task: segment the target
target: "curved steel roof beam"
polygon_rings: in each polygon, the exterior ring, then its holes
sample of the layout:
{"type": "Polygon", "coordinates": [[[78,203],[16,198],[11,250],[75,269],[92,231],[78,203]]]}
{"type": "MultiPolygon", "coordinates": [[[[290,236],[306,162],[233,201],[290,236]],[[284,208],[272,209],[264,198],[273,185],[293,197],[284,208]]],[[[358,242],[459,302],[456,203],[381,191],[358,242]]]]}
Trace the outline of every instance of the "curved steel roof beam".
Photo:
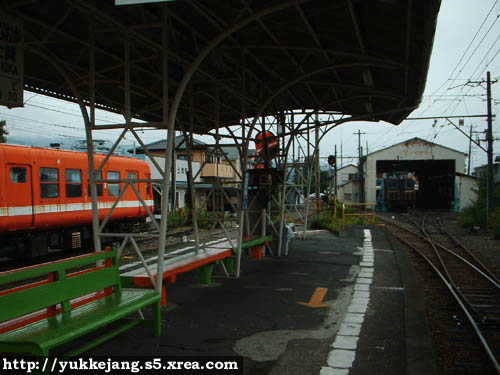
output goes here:
{"type": "Polygon", "coordinates": [[[170,110],[169,121],[170,124],[175,124],[176,117],[180,102],[190,80],[202,62],[214,48],[218,46],[221,42],[233,34],[247,25],[267,15],[278,12],[293,6],[298,2],[307,2],[312,0],[296,0],[280,4],[263,10],[239,22],[222,33],[206,46],[203,49],[188,69],[179,85],[170,110]]]}
{"type": "MultiPolygon", "coordinates": [[[[196,10],[204,17],[215,27],[220,31],[222,31],[229,26],[225,21],[221,19],[215,14],[198,2],[193,0],[190,4],[196,10]]],[[[272,75],[280,79],[284,79],[275,69],[264,63],[252,52],[248,51],[247,53],[251,56],[254,62],[267,72],[272,75]]],[[[246,69],[245,72],[251,76],[257,81],[261,81],[258,76],[250,70],[246,69]]],[[[301,105],[300,99],[298,99],[294,93],[290,92],[290,95],[299,106],[301,105]]],[[[273,89],[264,82],[261,82],[268,92],[272,93],[273,89]]],[[[234,41],[238,44],[235,36],[232,35],[227,38],[234,41]]]]}
{"type": "Polygon", "coordinates": [[[326,48],[301,46],[299,45],[280,45],[280,46],[265,44],[245,44],[231,45],[227,44],[221,47],[223,49],[245,49],[249,50],[256,49],[283,49],[308,52],[316,52],[322,54],[326,54],[334,56],[346,57],[369,62],[388,63],[400,67],[404,67],[405,64],[393,60],[389,58],[350,52],[339,50],[334,50],[326,48]]]}
{"type": "MultiPolygon", "coordinates": [[[[269,97],[260,108],[257,113],[253,121],[250,129],[248,135],[248,141],[251,137],[251,133],[252,133],[257,121],[270,103],[283,92],[293,85],[300,83],[307,78],[320,73],[326,72],[331,70],[335,70],[345,68],[360,67],[364,67],[375,66],[385,68],[391,68],[391,66],[386,64],[359,63],[358,63],[352,64],[343,64],[333,65],[325,67],[309,72],[298,78],[294,80],[290,81],[277,90],[276,90],[274,94],[269,97]]],[[[373,116],[372,112],[369,116],[373,116]]]]}

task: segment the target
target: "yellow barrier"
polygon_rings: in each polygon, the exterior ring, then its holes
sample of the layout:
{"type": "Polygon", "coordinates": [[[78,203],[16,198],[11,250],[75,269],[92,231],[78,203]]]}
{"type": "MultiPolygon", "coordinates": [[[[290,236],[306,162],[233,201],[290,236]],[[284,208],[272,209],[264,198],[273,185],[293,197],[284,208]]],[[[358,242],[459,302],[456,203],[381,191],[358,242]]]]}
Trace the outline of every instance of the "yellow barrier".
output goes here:
{"type": "Polygon", "coordinates": [[[343,203],[342,206],[342,230],[345,230],[345,217],[348,216],[363,216],[367,217],[367,216],[371,217],[372,223],[373,224],[375,224],[375,204],[373,203],[343,203]],[[364,207],[366,212],[367,209],[371,212],[365,213],[360,213],[358,212],[349,214],[345,213],[346,207],[364,207]]]}

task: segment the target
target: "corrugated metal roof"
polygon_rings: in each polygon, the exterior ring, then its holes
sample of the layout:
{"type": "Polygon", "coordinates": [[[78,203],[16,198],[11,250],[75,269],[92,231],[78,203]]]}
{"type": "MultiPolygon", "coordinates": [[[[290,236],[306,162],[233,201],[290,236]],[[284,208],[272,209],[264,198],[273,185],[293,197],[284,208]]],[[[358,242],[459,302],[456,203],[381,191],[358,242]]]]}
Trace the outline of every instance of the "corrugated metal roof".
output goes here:
{"type": "Polygon", "coordinates": [[[343,0],[189,0],[116,7],[114,0],[76,0],[68,1],[30,0],[26,1],[2,1],[2,12],[22,22],[24,30],[24,41],[18,41],[24,48],[24,76],[25,90],[71,101],[88,103],[92,35],[95,42],[96,107],[122,114],[126,113],[124,95],[124,45],[130,45],[130,99],[132,116],[146,121],[163,122],[162,48],[162,14],[166,14],[169,106],[180,99],[175,129],[185,128],[202,134],[214,128],[240,124],[243,107],[247,118],[277,114],[281,111],[309,109],[347,114],[368,121],[384,120],[398,125],[419,104],[425,85],[441,0],[400,1],[394,0],[363,1],[343,0]]]}

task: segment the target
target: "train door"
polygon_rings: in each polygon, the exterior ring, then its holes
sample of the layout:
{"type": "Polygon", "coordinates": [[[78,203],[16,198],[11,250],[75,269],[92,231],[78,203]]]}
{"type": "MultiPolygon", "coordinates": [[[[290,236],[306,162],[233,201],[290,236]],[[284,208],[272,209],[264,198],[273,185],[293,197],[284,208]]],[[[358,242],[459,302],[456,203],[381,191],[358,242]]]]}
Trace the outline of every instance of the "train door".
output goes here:
{"type": "Polygon", "coordinates": [[[18,229],[28,228],[34,225],[33,191],[32,193],[32,171],[30,165],[16,164],[7,164],[7,171],[6,195],[8,199],[11,215],[11,223],[18,229]]]}

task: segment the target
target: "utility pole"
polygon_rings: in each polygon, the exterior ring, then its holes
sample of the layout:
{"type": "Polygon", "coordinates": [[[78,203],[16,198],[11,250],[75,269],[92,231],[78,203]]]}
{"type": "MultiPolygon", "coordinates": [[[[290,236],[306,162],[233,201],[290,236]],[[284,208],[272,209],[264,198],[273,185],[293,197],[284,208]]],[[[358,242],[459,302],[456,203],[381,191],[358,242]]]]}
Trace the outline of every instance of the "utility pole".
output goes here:
{"type": "Polygon", "coordinates": [[[472,146],[472,123],[470,126],[469,144],[468,159],[468,164],[467,173],[470,177],[471,158],[472,146]]]}
{"type": "Polygon", "coordinates": [[[358,133],[353,133],[354,135],[358,135],[358,166],[358,170],[359,192],[359,203],[365,202],[364,201],[364,184],[363,171],[362,154],[361,139],[361,135],[367,133],[363,133],[358,129],[358,133]]]}
{"type": "Polygon", "coordinates": [[[334,154],[335,158],[334,173],[334,189],[335,201],[336,203],[337,191],[338,187],[337,178],[337,165],[338,161],[337,156],[337,145],[335,145],[335,150],[334,154]]]}
{"type": "Polygon", "coordinates": [[[493,165],[493,147],[492,124],[491,101],[491,82],[490,73],[488,70],[487,75],[487,140],[488,144],[487,151],[488,168],[487,172],[487,206],[488,220],[491,213],[493,213],[494,208],[493,193],[494,186],[493,165]]]}

